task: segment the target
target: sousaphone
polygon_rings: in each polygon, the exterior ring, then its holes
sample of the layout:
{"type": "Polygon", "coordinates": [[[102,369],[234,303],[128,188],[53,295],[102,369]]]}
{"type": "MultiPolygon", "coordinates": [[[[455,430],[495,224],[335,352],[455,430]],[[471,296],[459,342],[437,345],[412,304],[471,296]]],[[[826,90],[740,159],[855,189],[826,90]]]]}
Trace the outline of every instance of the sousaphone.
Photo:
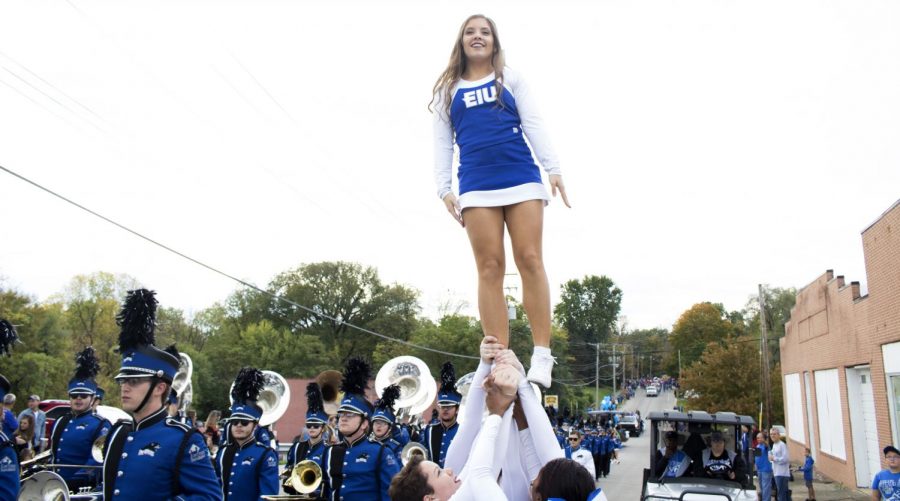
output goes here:
{"type": "Polygon", "coordinates": [[[394,410],[398,418],[402,416],[417,415],[424,412],[432,405],[437,394],[437,385],[428,367],[421,359],[410,356],[402,356],[391,359],[380,368],[376,376],[375,389],[377,394],[380,398],[383,391],[388,385],[397,384],[400,388],[400,396],[395,403],[394,410]]]}
{"type": "MultiPolygon", "coordinates": [[[[259,421],[259,426],[267,426],[277,421],[287,410],[290,400],[290,389],[284,377],[274,371],[266,370],[262,370],[265,380],[264,387],[260,392],[257,404],[263,413],[259,421]]],[[[230,404],[234,403],[231,393],[234,387],[234,383],[232,383],[229,393],[230,404]]]]}
{"type": "Polygon", "coordinates": [[[193,365],[191,357],[183,352],[179,352],[180,364],[179,368],[174,377],[171,387],[177,393],[178,403],[178,408],[179,412],[186,412],[192,402],[192,375],[193,365]]]}
{"type": "Polygon", "coordinates": [[[341,382],[343,377],[342,373],[336,370],[327,370],[320,373],[315,379],[320,389],[323,399],[323,406],[325,411],[328,416],[336,416],[342,397],[342,393],[340,389],[341,382]]]}

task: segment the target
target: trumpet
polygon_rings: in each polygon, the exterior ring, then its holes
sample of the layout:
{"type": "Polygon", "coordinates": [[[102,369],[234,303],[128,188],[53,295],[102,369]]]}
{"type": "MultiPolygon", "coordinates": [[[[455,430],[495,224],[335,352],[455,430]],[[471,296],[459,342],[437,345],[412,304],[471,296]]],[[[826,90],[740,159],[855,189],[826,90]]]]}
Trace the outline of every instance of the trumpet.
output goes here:
{"type": "Polygon", "coordinates": [[[286,470],[282,473],[283,479],[282,486],[286,491],[289,487],[299,494],[296,496],[266,497],[266,499],[317,499],[321,497],[323,474],[321,467],[315,461],[309,460],[305,460],[299,462],[290,469],[286,470]]]}

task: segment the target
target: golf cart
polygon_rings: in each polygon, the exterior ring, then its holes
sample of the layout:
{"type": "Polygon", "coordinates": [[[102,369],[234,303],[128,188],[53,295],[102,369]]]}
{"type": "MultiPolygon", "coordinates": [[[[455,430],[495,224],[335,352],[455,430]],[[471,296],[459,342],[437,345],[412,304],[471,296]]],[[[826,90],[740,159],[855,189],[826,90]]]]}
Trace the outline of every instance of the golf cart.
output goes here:
{"type": "Polygon", "coordinates": [[[625,415],[629,415],[632,413],[618,410],[592,410],[587,412],[590,421],[595,425],[599,427],[601,426],[605,428],[612,427],[616,432],[621,442],[626,442],[630,435],[630,434],[619,428],[618,424],[625,415]]]}
{"type": "MultiPolygon", "coordinates": [[[[641,501],[664,500],[698,500],[757,501],[757,494],[751,477],[752,467],[748,465],[734,471],[728,470],[725,479],[708,478],[703,469],[703,451],[710,447],[710,437],[715,433],[724,440],[725,448],[740,457],[740,426],[745,425],[752,428],[755,420],[748,416],[741,416],[728,412],[709,413],[698,411],[680,412],[676,411],[650,412],[647,418],[650,423],[650,467],[644,470],[641,501]],[[660,459],[667,451],[672,451],[680,458],[680,468],[666,469],[665,464],[672,460],[660,459]],[[671,442],[667,443],[667,434],[671,442]]],[[[669,452],[668,457],[675,457],[669,452]]]]}

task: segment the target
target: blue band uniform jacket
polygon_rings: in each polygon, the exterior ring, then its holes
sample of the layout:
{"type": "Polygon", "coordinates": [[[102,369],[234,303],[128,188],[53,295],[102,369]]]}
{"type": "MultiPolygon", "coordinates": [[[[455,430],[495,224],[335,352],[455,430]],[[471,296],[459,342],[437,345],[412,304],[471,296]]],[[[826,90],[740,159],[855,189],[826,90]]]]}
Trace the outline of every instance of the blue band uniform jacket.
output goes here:
{"type": "Polygon", "coordinates": [[[378,442],[374,442],[363,436],[352,444],[344,443],[328,447],[325,454],[325,485],[326,499],[333,501],[390,501],[388,490],[391,480],[400,470],[400,465],[393,454],[378,442]]]}
{"type": "Polygon", "coordinates": [[[321,440],[312,446],[309,441],[298,441],[293,444],[292,448],[288,451],[286,466],[291,467],[304,460],[311,460],[315,462],[324,470],[323,458],[326,450],[324,440],[321,440]],[[302,452],[302,457],[298,458],[298,454],[302,452]]]}
{"type": "Polygon", "coordinates": [[[20,485],[20,468],[17,454],[13,443],[7,435],[0,431],[0,499],[16,500],[18,496],[20,485]]]}
{"type": "Polygon", "coordinates": [[[428,449],[431,461],[436,462],[442,469],[444,466],[444,462],[449,447],[457,432],[460,424],[456,422],[447,429],[440,422],[436,424],[431,424],[426,427],[424,434],[425,441],[424,444],[428,449]]]}
{"type": "MultiPolygon", "coordinates": [[[[73,465],[89,465],[97,466],[101,464],[93,459],[92,448],[95,440],[108,434],[111,428],[110,422],[92,411],[88,410],[80,414],[70,414],[57,420],[52,430],[50,443],[53,451],[53,463],[73,465]]],[[[58,474],[65,480],[71,489],[78,486],[98,483],[99,468],[68,468],[64,467],[57,470],[58,474]]]]}
{"type": "Polygon", "coordinates": [[[385,452],[390,452],[394,454],[396,460],[402,464],[401,460],[401,456],[403,447],[400,442],[393,438],[389,437],[384,440],[379,440],[374,434],[370,434],[370,440],[384,445],[386,449],[385,452]]]}
{"type": "Polygon", "coordinates": [[[251,441],[242,446],[233,442],[228,444],[219,450],[215,462],[216,472],[221,481],[226,501],[252,501],[259,500],[264,495],[278,495],[280,487],[278,471],[278,457],[274,450],[263,443],[251,441]]]}
{"type": "Polygon", "coordinates": [[[172,419],[167,418],[165,407],[160,410],[133,426],[130,422],[120,422],[114,426],[107,441],[103,471],[103,492],[105,501],[122,500],[138,500],[147,501],[176,499],[185,501],[220,500],[223,494],[202,434],[172,419]]]}

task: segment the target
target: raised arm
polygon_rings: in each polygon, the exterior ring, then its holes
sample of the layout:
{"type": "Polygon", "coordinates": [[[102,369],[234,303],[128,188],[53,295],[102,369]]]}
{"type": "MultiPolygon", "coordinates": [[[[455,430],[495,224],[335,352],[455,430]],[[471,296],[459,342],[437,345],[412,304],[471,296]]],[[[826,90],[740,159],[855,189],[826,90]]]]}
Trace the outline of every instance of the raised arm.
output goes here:
{"type": "Polygon", "coordinates": [[[449,467],[455,472],[462,472],[469,457],[474,443],[481,427],[485,406],[485,392],[483,386],[484,380],[491,372],[491,363],[495,353],[500,345],[496,343],[496,338],[488,336],[482,340],[481,349],[481,360],[477,368],[466,399],[466,404],[459,428],[456,435],[448,448],[447,455],[444,462],[445,467],[449,467]]]}

